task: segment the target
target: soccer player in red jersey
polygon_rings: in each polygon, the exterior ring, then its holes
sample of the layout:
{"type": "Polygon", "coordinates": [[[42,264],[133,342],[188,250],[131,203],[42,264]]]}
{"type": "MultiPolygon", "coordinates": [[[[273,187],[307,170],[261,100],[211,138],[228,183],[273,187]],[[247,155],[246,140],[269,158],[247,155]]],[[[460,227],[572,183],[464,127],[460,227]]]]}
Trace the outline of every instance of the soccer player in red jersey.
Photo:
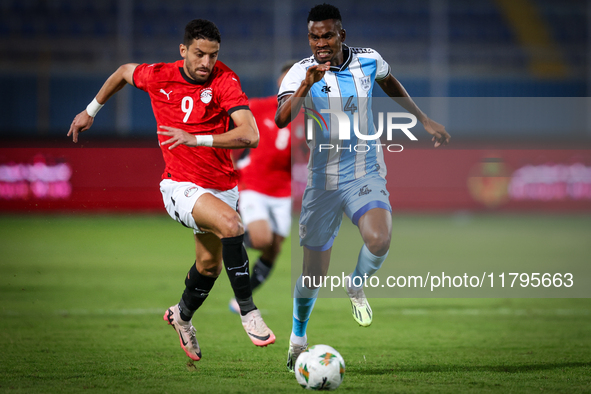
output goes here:
{"type": "MultiPolygon", "coordinates": [[[[274,119],[278,103],[275,95],[270,97],[250,99],[250,108],[257,122],[260,134],[259,148],[252,150],[248,150],[236,164],[240,172],[239,188],[240,192],[239,209],[243,222],[246,227],[245,244],[250,247],[262,252],[253,268],[250,283],[253,291],[261,285],[269,275],[279,253],[284,240],[289,234],[291,223],[291,124],[280,130],[275,124],[274,119]]],[[[281,75],[278,79],[278,88],[293,62],[288,62],[281,68],[281,75]]],[[[235,298],[230,301],[230,310],[239,314],[239,306],[235,298]]]]}
{"type": "Polygon", "coordinates": [[[164,320],[177,331],[182,348],[191,359],[196,361],[201,358],[201,352],[192,323],[192,316],[207,297],[221,271],[223,262],[239,306],[243,326],[253,343],[258,346],[265,346],[275,342],[275,336],[262,319],[259,311],[253,302],[250,285],[248,256],[243,246],[244,229],[236,208],[238,199],[237,178],[228,149],[255,148],[259,141],[258,129],[237,75],[222,62],[217,61],[221,39],[216,25],[206,20],[196,19],[187,24],[180,52],[183,59],[173,63],[139,64],[131,63],[122,65],[107,80],[87,109],[76,115],[68,133],[77,142],[78,134],[90,128],[97,112],[111,96],[128,84],[148,92],[158,127],[157,132],[165,163],[165,168],[160,185],[165,207],[170,216],[194,232],[196,259],[185,279],[185,289],[179,303],[169,308],[164,315],[164,320]]]}

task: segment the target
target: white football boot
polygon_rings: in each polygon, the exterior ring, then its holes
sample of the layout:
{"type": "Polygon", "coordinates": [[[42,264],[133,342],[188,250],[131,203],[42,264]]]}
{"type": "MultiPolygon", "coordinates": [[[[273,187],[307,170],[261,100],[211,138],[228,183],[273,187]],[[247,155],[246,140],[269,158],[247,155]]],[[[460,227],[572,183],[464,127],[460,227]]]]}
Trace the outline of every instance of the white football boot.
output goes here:
{"type": "Polygon", "coordinates": [[[353,317],[357,323],[361,326],[366,327],[372,324],[372,310],[363,291],[363,287],[357,288],[353,286],[349,287],[346,282],[353,282],[345,280],[343,285],[344,289],[349,297],[351,303],[352,313],[353,317]]]}
{"type": "Polygon", "coordinates": [[[191,321],[187,322],[181,319],[178,305],[174,305],[167,309],[163,317],[163,320],[173,327],[178,334],[181,347],[184,350],[188,357],[195,361],[201,360],[201,351],[196,336],[196,332],[191,321]]]}

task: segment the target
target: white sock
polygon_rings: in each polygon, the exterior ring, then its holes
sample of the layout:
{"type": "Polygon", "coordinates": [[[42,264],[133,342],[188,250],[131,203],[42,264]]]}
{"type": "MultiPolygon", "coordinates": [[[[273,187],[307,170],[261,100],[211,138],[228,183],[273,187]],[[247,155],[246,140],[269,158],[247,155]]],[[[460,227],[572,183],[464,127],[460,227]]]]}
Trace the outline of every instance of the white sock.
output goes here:
{"type": "Polygon", "coordinates": [[[296,335],[292,332],[290,337],[290,341],[293,343],[298,345],[301,346],[305,345],[307,342],[307,335],[305,335],[302,337],[296,335]]]}

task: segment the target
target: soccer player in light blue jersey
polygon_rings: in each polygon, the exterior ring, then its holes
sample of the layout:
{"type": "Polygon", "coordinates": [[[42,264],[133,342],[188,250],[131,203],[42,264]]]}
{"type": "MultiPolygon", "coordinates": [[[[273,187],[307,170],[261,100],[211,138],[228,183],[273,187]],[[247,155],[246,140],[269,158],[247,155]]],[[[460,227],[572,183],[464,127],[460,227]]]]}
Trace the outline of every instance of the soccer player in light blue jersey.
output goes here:
{"type": "Polygon", "coordinates": [[[308,38],[313,55],[295,64],[284,78],[278,93],[279,105],[275,119],[278,128],[286,127],[301,109],[323,116],[324,124],[317,128],[308,143],[311,150],[308,183],[303,197],[299,234],[304,256],[303,273],[297,281],[294,292],[293,323],[287,362],[288,370],[293,371],[297,356],[307,348],[306,327],[318,293],[320,280],[303,282],[303,277],[319,279],[327,274],[333,241],[338,232],[344,212],[359,229],[364,244],[360,251],[355,269],[344,282],[345,289],[351,301],[353,318],[362,326],[369,326],[372,321],[372,312],[363,290],[363,279],[372,276],[381,266],[389,251],[392,227],[391,208],[385,179],[386,169],[383,160],[383,151],[358,135],[371,135],[376,133],[371,112],[371,98],[375,81],[385,93],[418,119],[432,137],[435,147],[447,144],[451,138],[442,125],[428,118],[417,106],[397,79],[391,75],[389,66],[375,50],[368,48],[350,48],[344,44],[346,35],[338,8],[326,3],[312,8],[308,17],[308,38]],[[349,139],[341,139],[340,121],[344,113],[350,120],[349,139]],[[354,132],[354,118],[359,119],[358,131],[354,132]]]}

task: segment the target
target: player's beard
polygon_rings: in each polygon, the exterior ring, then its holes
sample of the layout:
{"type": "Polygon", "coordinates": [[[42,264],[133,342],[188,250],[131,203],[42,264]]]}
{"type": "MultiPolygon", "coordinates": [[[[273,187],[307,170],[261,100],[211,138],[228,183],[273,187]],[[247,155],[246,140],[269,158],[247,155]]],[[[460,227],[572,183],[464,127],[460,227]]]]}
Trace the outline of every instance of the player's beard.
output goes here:
{"type": "Polygon", "coordinates": [[[189,70],[189,74],[192,79],[199,83],[203,83],[207,81],[209,78],[211,74],[211,70],[206,69],[204,68],[198,69],[207,71],[207,74],[204,76],[200,74],[197,73],[197,70],[189,70]]]}

